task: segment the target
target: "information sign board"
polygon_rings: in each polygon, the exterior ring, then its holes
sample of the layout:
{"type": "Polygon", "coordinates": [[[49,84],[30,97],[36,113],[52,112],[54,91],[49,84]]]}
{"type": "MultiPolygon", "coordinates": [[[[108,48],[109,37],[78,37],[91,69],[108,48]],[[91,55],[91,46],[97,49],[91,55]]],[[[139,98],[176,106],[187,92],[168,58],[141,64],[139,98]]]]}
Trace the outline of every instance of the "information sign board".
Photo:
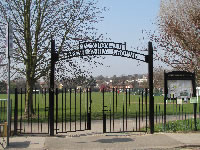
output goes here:
{"type": "Polygon", "coordinates": [[[197,103],[197,97],[191,97],[190,99],[190,103],[197,103]]]}
{"type": "Polygon", "coordinates": [[[177,104],[182,104],[182,99],[180,98],[177,99],[177,104]]]}
{"type": "Polygon", "coordinates": [[[8,59],[8,56],[12,57],[13,51],[13,28],[11,24],[9,23],[7,24],[6,33],[6,56],[8,59]]]}
{"type": "Polygon", "coordinates": [[[192,94],[193,89],[192,86],[192,81],[190,80],[169,80],[167,81],[168,93],[169,95],[174,94],[175,99],[177,97],[181,97],[190,98],[192,94]]]}

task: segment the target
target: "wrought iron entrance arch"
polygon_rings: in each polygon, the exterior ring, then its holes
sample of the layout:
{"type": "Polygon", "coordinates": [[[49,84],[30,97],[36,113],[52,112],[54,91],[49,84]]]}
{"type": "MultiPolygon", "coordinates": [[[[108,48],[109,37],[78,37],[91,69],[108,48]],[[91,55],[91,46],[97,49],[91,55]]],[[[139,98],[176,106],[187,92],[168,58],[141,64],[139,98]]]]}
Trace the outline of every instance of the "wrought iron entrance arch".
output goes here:
{"type": "MultiPolygon", "coordinates": [[[[67,51],[63,52],[65,55],[65,59],[71,59],[75,57],[93,56],[102,55],[107,55],[124,57],[129,58],[143,62],[148,63],[148,67],[149,97],[149,117],[150,133],[153,134],[154,132],[154,109],[153,88],[153,51],[152,42],[148,42],[148,55],[145,55],[137,52],[129,51],[126,48],[126,43],[103,42],[79,42],[79,49],[77,50],[67,51]]],[[[54,134],[54,95],[53,97],[54,89],[54,76],[55,64],[57,60],[58,62],[58,55],[55,51],[55,40],[51,40],[51,62],[50,83],[50,95],[49,99],[50,111],[50,135],[53,136],[54,134]]]]}
{"type": "Polygon", "coordinates": [[[133,59],[144,62],[148,62],[147,57],[149,55],[145,55],[137,52],[129,51],[126,48],[126,42],[124,43],[105,42],[79,42],[79,50],[75,50],[69,51],[64,52],[65,56],[66,54],[66,59],[70,59],[76,57],[91,56],[106,55],[115,56],[119,56],[133,59]]]}

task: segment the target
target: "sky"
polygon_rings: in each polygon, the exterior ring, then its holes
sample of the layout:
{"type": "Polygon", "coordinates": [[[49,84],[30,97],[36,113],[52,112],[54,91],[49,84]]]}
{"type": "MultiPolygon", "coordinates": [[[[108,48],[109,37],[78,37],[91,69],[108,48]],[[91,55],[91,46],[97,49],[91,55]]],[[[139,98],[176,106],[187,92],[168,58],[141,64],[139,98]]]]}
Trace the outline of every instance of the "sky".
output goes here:
{"type": "MultiPolygon", "coordinates": [[[[103,12],[104,20],[97,25],[99,31],[97,32],[102,33],[107,37],[111,38],[111,41],[114,42],[127,43],[127,50],[137,51],[134,48],[140,47],[138,51],[142,53],[147,54],[147,52],[140,51],[142,46],[141,45],[148,47],[148,39],[144,41],[145,40],[139,40],[146,36],[141,30],[153,31],[157,29],[156,25],[154,24],[159,13],[160,0],[99,0],[99,5],[104,6],[110,10],[103,12]]],[[[148,72],[148,67],[146,63],[139,62],[135,60],[125,58],[109,56],[106,56],[105,60],[100,59],[98,60],[104,64],[103,66],[99,66],[91,71],[93,71],[92,75],[95,76],[102,75],[110,77],[114,75],[120,76],[123,75],[142,74],[148,72]]],[[[155,64],[156,66],[156,61],[155,64]]]]}

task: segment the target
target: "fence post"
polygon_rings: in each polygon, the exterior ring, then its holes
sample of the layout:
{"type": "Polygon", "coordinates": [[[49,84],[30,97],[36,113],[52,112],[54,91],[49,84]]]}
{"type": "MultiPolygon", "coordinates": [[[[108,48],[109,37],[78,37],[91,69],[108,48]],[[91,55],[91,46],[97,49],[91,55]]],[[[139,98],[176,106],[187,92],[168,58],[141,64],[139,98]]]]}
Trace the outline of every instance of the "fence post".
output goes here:
{"type": "Polygon", "coordinates": [[[15,88],[15,103],[14,116],[14,135],[18,134],[17,133],[17,129],[18,117],[18,97],[17,88],[15,88]]]}
{"type": "Polygon", "coordinates": [[[105,111],[104,107],[105,109],[104,102],[104,87],[102,92],[103,94],[103,133],[106,133],[106,117],[105,111]]]}
{"type": "MultiPolygon", "coordinates": [[[[194,110],[194,121],[195,131],[197,131],[197,124],[196,120],[197,108],[197,103],[195,103],[193,104],[194,110]]],[[[196,88],[195,77],[195,73],[194,71],[192,80],[193,88],[193,96],[196,97],[196,88]]]]}
{"type": "Polygon", "coordinates": [[[148,72],[149,76],[148,74],[149,78],[149,117],[150,133],[153,134],[154,132],[154,106],[153,91],[153,51],[152,42],[149,42],[148,45],[148,72]]]}
{"type": "Polygon", "coordinates": [[[90,110],[89,108],[90,112],[90,129],[88,130],[91,130],[91,126],[92,114],[92,96],[91,98],[92,94],[91,96],[92,92],[91,87],[90,89],[90,110]]]}
{"type": "MultiPolygon", "coordinates": [[[[164,69],[164,130],[165,132],[166,122],[166,103],[168,90],[167,87],[167,74],[164,69]]],[[[174,98],[173,101],[174,103],[174,98]]]]}

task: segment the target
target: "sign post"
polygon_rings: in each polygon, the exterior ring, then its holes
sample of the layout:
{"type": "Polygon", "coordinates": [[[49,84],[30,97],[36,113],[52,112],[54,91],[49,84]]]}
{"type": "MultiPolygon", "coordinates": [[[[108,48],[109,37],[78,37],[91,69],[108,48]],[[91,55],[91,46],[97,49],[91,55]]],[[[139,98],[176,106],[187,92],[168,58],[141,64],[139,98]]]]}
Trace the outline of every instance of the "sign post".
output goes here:
{"type": "Polygon", "coordinates": [[[10,121],[11,113],[10,115],[11,111],[10,98],[10,57],[12,56],[13,50],[13,29],[11,24],[9,23],[11,22],[8,22],[7,29],[7,37],[6,48],[7,52],[6,50],[6,55],[8,59],[8,77],[7,92],[8,96],[7,105],[7,124],[8,122],[7,127],[7,146],[9,146],[9,142],[10,130],[10,121]]]}

